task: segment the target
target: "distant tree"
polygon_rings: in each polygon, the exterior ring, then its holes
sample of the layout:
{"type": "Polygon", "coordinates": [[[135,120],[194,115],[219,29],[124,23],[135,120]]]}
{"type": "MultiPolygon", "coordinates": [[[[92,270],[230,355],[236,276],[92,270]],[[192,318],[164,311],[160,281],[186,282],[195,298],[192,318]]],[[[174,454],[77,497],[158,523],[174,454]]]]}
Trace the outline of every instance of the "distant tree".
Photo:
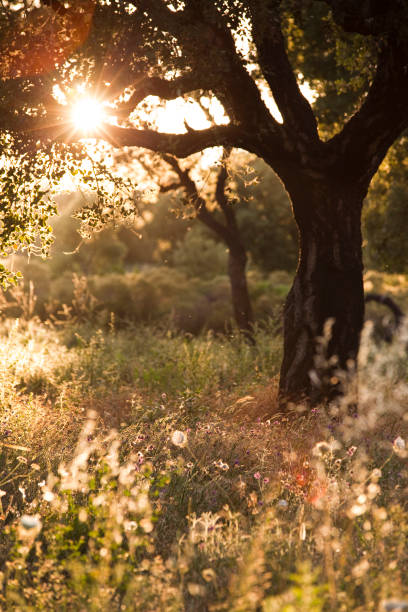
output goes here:
{"type": "MultiPolygon", "coordinates": [[[[239,204],[236,211],[238,223],[241,229],[241,235],[252,261],[264,271],[283,270],[295,272],[298,261],[298,231],[293,217],[289,198],[276,174],[261,159],[249,159],[245,164],[249,167],[245,173],[233,172],[233,178],[234,184],[231,195],[239,204]]],[[[239,159],[234,162],[234,168],[240,163],[239,159]]]]}
{"type": "Polygon", "coordinates": [[[175,178],[161,186],[161,191],[183,190],[186,205],[193,207],[197,219],[213,232],[225,245],[228,251],[228,274],[230,282],[233,310],[237,326],[249,339],[253,340],[252,332],[254,319],[248,288],[246,274],[247,254],[236,215],[235,209],[226,192],[228,177],[228,171],[227,167],[229,151],[224,151],[220,164],[210,202],[202,195],[191,175],[191,171],[182,167],[177,159],[170,155],[165,154],[161,157],[171,169],[175,178]],[[214,204],[222,214],[222,222],[214,213],[214,204]]]}
{"type": "MultiPolygon", "coordinates": [[[[44,0],[37,3],[2,3],[2,75],[0,127],[24,143],[74,142],[80,137],[67,118],[67,106],[59,105],[52,93],[58,85],[68,101],[74,79],[81,79],[91,91],[118,104],[112,113],[122,117],[120,125],[107,122],[94,136],[108,141],[115,147],[141,147],[182,158],[212,146],[237,147],[259,156],[276,171],[290,196],[300,238],[300,258],[293,286],[286,302],[284,328],[284,354],[280,378],[281,398],[290,399],[308,398],[312,402],[332,398],[341,391],[336,369],[354,371],[364,313],[362,272],[361,207],[371,181],[389,148],[408,126],[408,4],[395,0],[384,3],[376,0],[327,0],[320,2],[297,0],[202,0],[68,1],[44,0]],[[314,106],[302,95],[299,84],[303,61],[302,46],[315,59],[310,33],[323,34],[331,28],[324,41],[336,53],[335,60],[354,85],[361,64],[355,59],[364,56],[364,77],[355,87],[347,114],[338,122],[327,115],[319,134],[319,86],[314,106]],[[230,121],[196,131],[187,126],[184,134],[161,133],[143,124],[134,112],[156,95],[161,100],[202,93],[219,99],[230,121]],[[325,363],[317,367],[318,338],[323,334],[327,320],[333,320],[325,363]],[[281,114],[282,122],[274,118],[261,95],[263,87],[269,89],[281,114]],[[322,21],[320,6],[328,7],[322,21]],[[301,31],[298,44],[294,34],[301,31]]],[[[327,81],[338,94],[339,87],[337,70],[316,76],[317,84],[327,81]]],[[[322,99],[328,90],[322,86],[322,99]]]]}

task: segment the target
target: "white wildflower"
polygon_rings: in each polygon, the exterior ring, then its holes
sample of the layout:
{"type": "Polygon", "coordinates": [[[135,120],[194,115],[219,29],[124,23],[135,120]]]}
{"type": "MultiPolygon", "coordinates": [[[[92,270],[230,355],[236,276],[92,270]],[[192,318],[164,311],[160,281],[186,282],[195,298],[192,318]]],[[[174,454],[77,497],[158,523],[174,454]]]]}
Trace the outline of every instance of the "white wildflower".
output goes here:
{"type": "Polygon", "coordinates": [[[27,554],[29,549],[32,544],[40,532],[42,528],[42,523],[37,515],[23,515],[20,519],[19,523],[17,527],[17,532],[19,540],[25,543],[24,549],[27,554]]]}
{"type": "Polygon", "coordinates": [[[394,440],[393,445],[395,451],[404,451],[406,447],[405,440],[401,437],[399,436],[394,440]]]}
{"type": "Polygon", "coordinates": [[[322,441],[317,443],[314,447],[312,451],[313,456],[320,457],[321,457],[329,453],[331,449],[330,450],[330,446],[326,441],[322,441]]]}
{"type": "Polygon", "coordinates": [[[175,430],[172,435],[171,438],[171,442],[176,446],[182,447],[186,446],[187,442],[187,438],[186,434],[181,431],[177,430],[175,430]]]}
{"type": "Polygon", "coordinates": [[[47,490],[43,493],[43,499],[48,502],[52,502],[53,501],[55,496],[54,495],[51,491],[47,490]]]}
{"type": "Polygon", "coordinates": [[[405,610],[408,610],[408,601],[406,600],[388,600],[382,602],[382,609],[386,611],[387,612],[395,611],[396,612],[401,612],[405,610]]]}
{"type": "Polygon", "coordinates": [[[37,529],[41,527],[41,522],[37,516],[31,515],[23,515],[20,520],[20,523],[22,527],[26,530],[30,530],[37,529]]]}

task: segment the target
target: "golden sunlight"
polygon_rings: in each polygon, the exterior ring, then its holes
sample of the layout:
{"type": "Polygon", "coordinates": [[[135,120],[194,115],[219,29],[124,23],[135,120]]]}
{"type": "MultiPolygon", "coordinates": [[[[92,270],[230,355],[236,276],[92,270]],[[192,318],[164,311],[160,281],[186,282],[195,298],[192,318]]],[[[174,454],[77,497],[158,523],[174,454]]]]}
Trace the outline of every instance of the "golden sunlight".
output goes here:
{"type": "Polygon", "coordinates": [[[105,116],[101,102],[94,98],[88,97],[84,97],[74,104],[71,115],[76,129],[85,132],[91,132],[97,129],[101,125],[104,120],[105,116]]]}

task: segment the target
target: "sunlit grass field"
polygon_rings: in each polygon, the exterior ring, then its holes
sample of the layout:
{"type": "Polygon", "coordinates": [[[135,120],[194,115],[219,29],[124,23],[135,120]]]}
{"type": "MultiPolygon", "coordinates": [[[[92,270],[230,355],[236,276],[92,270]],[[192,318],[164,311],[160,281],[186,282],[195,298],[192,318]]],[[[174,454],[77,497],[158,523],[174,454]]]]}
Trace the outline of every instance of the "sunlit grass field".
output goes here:
{"type": "MultiPolygon", "coordinates": [[[[1,609],[17,611],[40,610],[94,611],[135,610],[143,612],[224,610],[238,612],[376,611],[408,608],[408,424],[406,407],[408,403],[406,338],[378,348],[367,336],[363,343],[358,384],[336,408],[306,411],[296,405],[288,416],[279,413],[275,396],[282,349],[276,323],[258,327],[254,347],[237,336],[209,333],[194,337],[171,329],[140,326],[116,329],[114,317],[108,327],[67,319],[62,325],[22,319],[3,320],[0,331],[0,425],[1,461],[0,482],[1,522],[0,551],[1,609]]],[[[389,280],[370,275],[375,290],[389,280]]],[[[399,296],[404,298],[402,278],[399,296]]]]}

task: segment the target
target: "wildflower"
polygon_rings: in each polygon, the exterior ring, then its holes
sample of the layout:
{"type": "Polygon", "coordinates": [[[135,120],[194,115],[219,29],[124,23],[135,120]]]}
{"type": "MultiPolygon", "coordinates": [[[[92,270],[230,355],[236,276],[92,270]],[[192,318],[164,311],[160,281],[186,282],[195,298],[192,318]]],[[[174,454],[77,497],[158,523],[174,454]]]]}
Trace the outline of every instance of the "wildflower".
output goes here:
{"type": "Polygon", "coordinates": [[[327,492],[327,482],[321,478],[316,478],[311,484],[306,496],[306,501],[315,506],[319,508],[321,501],[325,496],[327,492]]]}
{"type": "Polygon", "coordinates": [[[54,495],[52,492],[48,490],[49,491],[45,491],[43,495],[43,499],[48,502],[52,502],[55,496],[54,495]]]}
{"type": "Polygon", "coordinates": [[[197,596],[201,597],[205,596],[205,592],[206,593],[205,589],[202,585],[195,583],[188,583],[187,586],[188,591],[191,596],[197,596]]]}
{"type": "Polygon", "coordinates": [[[357,447],[356,446],[352,446],[347,449],[347,455],[351,457],[352,456],[354,455],[357,449],[357,447]]]}
{"type": "Polygon", "coordinates": [[[399,436],[394,440],[393,445],[395,451],[404,451],[406,447],[405,440],[401,437],[399,436]]]}
{"type": "Polygon", "coordinates": [[[38,518],[38,517],[30,515],[23,515],[20,520],[20,523],[22,527],[26,530],[31,530],[39,528],[41,526],[41,522],[38,518]]]}
{"type": "Polygon", "coordinates": [[[300,473],[296,474],[296,482],[298,486],[302,487],[306,485],[307,479],[306,481],[306,477],[303,473],[300,473]]]}
{"type": "Polygon", "coordinates": [[[210,568],[207,568],[201,571],[202,576],[206,582],[210,582],[216,579],[216,575],[214,570],[210,568]]]}
{"type": "Polygon", "coordinates": [[[186,446],[187,442],[187,437],[182,431],[176,430],[172,434],[171,438],[171,442],[176,446],[182,447],[186,446]]]}
{"type": "Polygon", "coordinates": [[[257,473],[254,473],[254,477],[257,481],[258,480],[261,478],[261,474],[259,472],[255,472],[257,473]]]}
{"type": "Polygon", "coordinates": [[[313,456],[322,457],[330,452],[330,446],[327,442],[323,441],[316,443],[312,451],[313,456]]]}
{"type": "Polygon", "coordinates": [[[400,612],[406,610],[408,610],[408,602],[407,600],[401,601],[403,600],[390,600],[386,601],[382,601],[382,608],[387,612],[395,611],[396,612],[400,612]]]}
{"type": "Polygon", "coordinates": [[[266,476],[263,480],[264,484],[268,484],[270,481],[271,480],[267,477],[266,476]]]}
{"type": "Polygon", "coordinates": [[[81,508],[78,513],[78,519],[79,521],[84,523],[86,522],[88,518],[88,514],[86,510],[83,508],[81,508]]]}
{"type": "Polygon", "coordinates": [[[153,523],[148,518],[144,518],[140,521],[140,525],[143,530],[147,533],[150,533],[152,530],[153,532],[153,523]]]}
{"type": "Polygon", "coordinates": [[[352,575],[356,578],[361,578],[368,570],[370,566],[368,561],[367,559],[363,559],[360,563],[353,567],[352,571],[352,575]]]}
{"type": "Polygon", "coordinates": [[[125,531],[134,531],[137,529],[138,525],[136,521],[125,521],[124,524],[125,531]]]}
{"type": "Polygon", "coordinates": [[[349,518],[353,518],[361,515],[364,514],[367,508],[365,504],[362,504],[358,503],[353,505],[350,509],[347,514],[348,514],[349,518]]]}

